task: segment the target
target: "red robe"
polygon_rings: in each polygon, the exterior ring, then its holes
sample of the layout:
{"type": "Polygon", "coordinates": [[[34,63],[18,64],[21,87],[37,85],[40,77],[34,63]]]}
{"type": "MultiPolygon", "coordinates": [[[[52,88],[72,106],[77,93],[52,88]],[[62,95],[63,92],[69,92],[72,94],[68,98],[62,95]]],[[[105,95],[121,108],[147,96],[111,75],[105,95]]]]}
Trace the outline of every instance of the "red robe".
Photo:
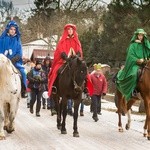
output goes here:
{"type": "MultiPolygon", "coordinates": [[[[64,52],[68,55],[69,53],[72,48],[76,55],[79,51],[81,55],[81,58],[83,58],[83,55],[81,45],[76,32],[76,26],[71,24],[67,24],[64,28],[64,32],[61,39],[60,40],[57,46],[56,50],[54,54],[54,59],[52,65],[51,70],[49,74],[48,85],[48,93],[49,97],[51,95],[52,87],[54,83],[57,76],[57,73],[59,69],[65,62],[66,61],[61,58],[62,51],[63,52],[64,52]],[[72,27],[73,29],[73,36],[71,37],[68,36],[68,28],[69,28],[72,27]]],[[[87,88],[90,90],[91,90],[91,84],[89,83],[86,85],[90,85],[90,87],[87,88]]],[[[89,82],[90,82],[90,80],[86,80],[89,82]]],[[[89,93],[91,93],[90,91],[89,93]]]]}
{"type": "Polygon", "coordinates": [[[51,95],[52,87],[57,76],[58,69],[62,66],[65,62],[61,57],[62,52],[64,52],[68,55],[70,51],[70,49],[73,49],[75,53],[80,52],[81,56],[82,57],[83,57],[82,52],[82,50],[80,42],[78,39],[78,36],[76,32],[76,27],[74,25],[70,24],[69,24],[65,26],[63,35],[58,44],[56,50],[54,54],[54,59],[52,65],[51,70],[49,74],[48,85],[48,93],[49,97],[51,95]],[[68,28],[69,28],[72,27],[73,29],[73,35],[72,37],[68,37],[68,28]]]}

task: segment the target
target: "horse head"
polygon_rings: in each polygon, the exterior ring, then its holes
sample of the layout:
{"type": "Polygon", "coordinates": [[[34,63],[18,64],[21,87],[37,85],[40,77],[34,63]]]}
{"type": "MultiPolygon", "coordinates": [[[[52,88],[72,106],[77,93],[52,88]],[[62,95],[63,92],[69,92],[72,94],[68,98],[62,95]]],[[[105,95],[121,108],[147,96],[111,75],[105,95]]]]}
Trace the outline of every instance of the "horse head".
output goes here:
{"type": "Polygon", "coordinates": [[[81,91],[82,89],[83,84],[87,74],[87,67],[85,61],[78,57],[78,56],[75,56],[71,57],[71,59],[69,63],[70,70],[72,78],[74,85],[74,89],[77,93],[77,91],[81,91]]]}

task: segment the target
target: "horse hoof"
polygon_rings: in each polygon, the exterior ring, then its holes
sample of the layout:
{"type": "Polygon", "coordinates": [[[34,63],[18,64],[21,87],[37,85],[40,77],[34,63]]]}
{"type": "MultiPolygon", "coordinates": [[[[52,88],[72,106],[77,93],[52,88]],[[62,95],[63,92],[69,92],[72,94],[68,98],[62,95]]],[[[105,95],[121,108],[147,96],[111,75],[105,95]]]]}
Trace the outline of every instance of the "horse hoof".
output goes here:
{"type": "Polygon", "coordinates": [[[59,130],[61,130],[62,126],[60,125],[58,125],[57,128],[59,130]]]}
{"type": "Polygon", "coordinates": [[[61,134],[67,134],[67,131],[61,131],[61,134]]]}
{"type": "Polygon", "coordinates": [[[5,140],[6,139],[5,136],[0,136],[0,140],[5,140]]]}
{"type": "Polygon", "coordinates": [[[5,129],[7,132],[7,133],[11,134],[14,130],[14,128],[10,129],[6,128],[8,127],[6,125],[5,129]]]}
{"type": "Polygon", "coordinates": [[[130,127],[129,127],[127,123],[125,127],[127,131],[128,130],[129,130],[130,127]]]}
{"type": "Polygon", "coordinates": [[[118,130],[119,132],[123,132],[123,128],[119,128],[118,130]]]}
{"type": "Polygon", "coordinates": [[[147,134],[145,133],[142,134],[144,135],[142,136],[147,137],[147,134]]]}
{"type": "Polygon", "coordinates": [[[73,137],[79,137],[79,133],[73,133],[73,137]]]}
{"type": "Polygon", "coordinates": [[[6,130],[7,130],[7,126],[4,126],[3,129],[6,130]]]}

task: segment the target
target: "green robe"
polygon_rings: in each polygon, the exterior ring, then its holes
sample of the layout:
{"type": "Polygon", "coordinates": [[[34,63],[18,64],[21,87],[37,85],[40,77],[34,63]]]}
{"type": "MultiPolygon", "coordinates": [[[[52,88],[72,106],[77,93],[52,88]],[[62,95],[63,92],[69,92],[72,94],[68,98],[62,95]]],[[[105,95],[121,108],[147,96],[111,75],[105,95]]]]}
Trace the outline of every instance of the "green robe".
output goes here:
{"type": "Polygon", "coordinates": [[[136,63],[137,60],[140,59],[149,59],[150,57],[150,46],[149,42],[145,36],[144,39],[145,39],[143,43],[135,42],[135,36],[134,36],[131,41],[131,43],[128,49],[128,52],[126,60],[124,69],[119,71],[117,77],[117,87],[122,94],[124,95],[126,100],[129,101],[131,97],[131,95],[133,91],[137,85],[137,74],[139,67],[136,63]]]}

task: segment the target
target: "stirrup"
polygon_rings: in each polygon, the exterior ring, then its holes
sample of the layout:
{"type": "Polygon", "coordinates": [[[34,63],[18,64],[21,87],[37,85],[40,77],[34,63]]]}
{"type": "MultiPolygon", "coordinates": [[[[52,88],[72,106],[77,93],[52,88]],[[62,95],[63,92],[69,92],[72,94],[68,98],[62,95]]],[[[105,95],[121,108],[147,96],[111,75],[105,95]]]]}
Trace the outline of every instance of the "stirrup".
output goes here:
{"type": "Polygon", "coordinates": [[[57,89],[56,86],[52,86],[52,94],[56,94],[57,93],[57,89]]]}

